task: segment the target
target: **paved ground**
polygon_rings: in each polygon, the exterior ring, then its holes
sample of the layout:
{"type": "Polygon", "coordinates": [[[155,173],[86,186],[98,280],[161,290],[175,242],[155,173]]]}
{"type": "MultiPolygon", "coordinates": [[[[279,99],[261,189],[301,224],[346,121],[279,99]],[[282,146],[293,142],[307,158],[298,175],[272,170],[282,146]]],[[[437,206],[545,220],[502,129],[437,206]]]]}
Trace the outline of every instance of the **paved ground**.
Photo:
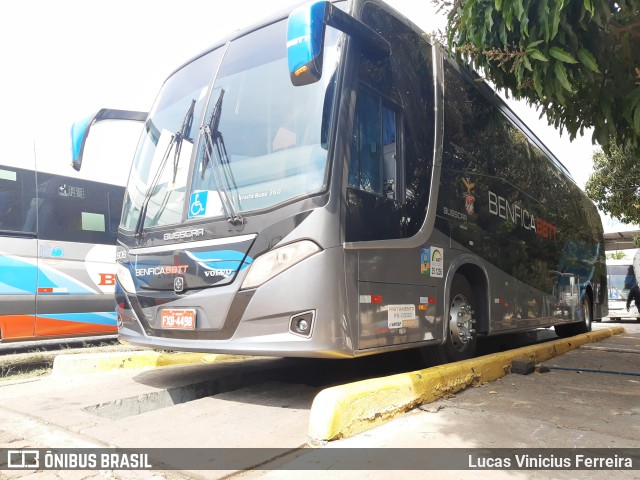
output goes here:
{"type": "MultiPolygon", "coordinates": [[[[314,385],[314,372],[292,368],[291,360],[264,359],[211,365],[187,366],[61,378],[51,377],[0,384],[0,448],[121,447],[213,448],[252,447],[253,463],[259,455],[266,463],[261,470],[242,473],[240,468],[218,471],[61,471],[0,471],[0,478],[213,478],[232,476],[259,478],[326,478],[327,469],[340,470],[340,455],[312,458],[307,449],[299,459],[299,448],[306,444],[310,405],[322,386],[314,385]],[[269,447],[280,447],[290,453],[274,459],[269,447]]],[[[364,470],[332,472],[332,476],[342,478],[407,478],[411,472],[382,470],[388,465],[389,456],[415,448],[485,448],[594,447],[640,448],[640,323],[622,323],[630,332],[581,348],[546,362],[551,372],[525,376],[511,374],[496,382],[469,389],[450,397],[414,410],[386,424],[353,437],[332,442],[320,451],[367,447],[364,470]],[[625,373],[597,373],[590,370],[625,373]]],[[[436,478],[558,478],[603,478],[604,472],[440,471],[431,474],[436,478]]],[[[606,472],[607,478],[637,478],[638,470],[606,472]]],[[[594,329],[612,325],[605,322],[594,329]]]]}
{"type": "MultiPolygon", "coordinates": [[[[331,472],[334,479],[407,478],[412,472],[404,471],[375,470],[384,467],[391,448],[401,452],[414,448],[457,448],[461,449],[488,448],[524,449],[533,453],[542,448],[634,448],[636,471],[432,471],[433,478],[452,478],[568,479],[583,478],[636,479],[640,477],[640,335],[640,323],[623,323],[628,333],[617,335],[596,344],[589,344],[543,363],[551,371],[526,375],[510,374],[492,383],[468,389],[454,396],[418,408],[386,424],[353,437],[332,442],[327,449],[363,448],[372,449],[372,454],[364,452],[362,462],[372,466],[371,470],[331,472]]],[[[303,468],[304,458],[282,461],[281,470],[246,472],[241,479],[286,479],[290,468],[303,468]]],[[[314,465],[312,456],[306,463],[310,467],[340,469],[339,460],[323,458],[314,465]]],[[[304,478],[323,478],[327,471],[304,472],[304,478]]],[[[609,322],[594,325],[595,330],[613,325],[609,322]]],[[[420,470],[419,475],[425,478],[429,473],[420,470]]]]}

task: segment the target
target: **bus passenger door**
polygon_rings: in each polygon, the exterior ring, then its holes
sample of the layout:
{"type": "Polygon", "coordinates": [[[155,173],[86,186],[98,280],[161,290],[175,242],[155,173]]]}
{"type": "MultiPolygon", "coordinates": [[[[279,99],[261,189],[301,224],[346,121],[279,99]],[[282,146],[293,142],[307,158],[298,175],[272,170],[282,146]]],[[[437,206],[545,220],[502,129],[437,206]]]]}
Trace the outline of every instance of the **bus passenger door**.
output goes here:
{"type": "MultiPolygon", "coordinates": [[[[345,239],[350,242],[393,239],[402,237],[402,224],[403,204],[399,198],[398,183],[400,167],[397,137],[400,116],[398,110],[369,88],[361,85],[358,90],[351,146],[346,208],[345,239]]],[[[407,328],[389,328],[388,308],[407,307],[407,312],[398,311],[397,315],[410,315],[412,322],[415,316],[415,309],[412,316],[409,307],[412,292],[403,285],[396,284],[397,280],[393,274],[393,257],[396,252],[392,250],[383,253],[377,250],[363,250],[357,254],[359,321],[358,349],[373,348],[407,341],[407,328]]]]}
{"type": "MultiPolygon", "coordinates": [[[[345,227],[345,237],[348,242],[361,242],[399,239],[405,237],[405,196],[402,110],[387,98],[361,84],[358,91],[350,154],[345,227]]],[[[436,290],[434,285],[425,285],[420,273],[418,251],[401,248],[376,249],[366,248],[356,252],[358,317],[358,350],[423,341],[435,337],[434,317],[436,290]]]]}
{"type": "MultiPolygon", "coordinates": [[[[374,55],[361,45],[358,51],[354,85],[356,96],[351,130],[344,224],[344,239],[353,245],[347,251],[347,271],[357,274],[357,291],[349,295],[358,305],[349,312],[357,312],[358,337],[357,350],[434,340],[440,335],[437,324],[437,288],[443,282],[441,274],[431,279],[423,273],[422,262],[424,248],[417,246],[407,248],[405,240],[416,235],[422,228],[428,209],[433,168],[435,116],[433,52],[430,44],[403,22],[378,5],[369,2],[363,7],[361,20],[383,36],[391,46],[391,56],[374,55]],[[371,244],[358,248],[358,242],[382,242],[374,249],[371,244]]],[[[434,245],[433,255],[437,256],[440,265],[442,249],[434,245]]]]}
{"type": "Polygon", "coordinates": [[[37,271],[37,246],[35,217],[32,216],[37,200],[35,192],[35,170],[0,165],[0,339],[13,339],[29,337],[34,336],[35,320],[35,294],[37,271]]]}

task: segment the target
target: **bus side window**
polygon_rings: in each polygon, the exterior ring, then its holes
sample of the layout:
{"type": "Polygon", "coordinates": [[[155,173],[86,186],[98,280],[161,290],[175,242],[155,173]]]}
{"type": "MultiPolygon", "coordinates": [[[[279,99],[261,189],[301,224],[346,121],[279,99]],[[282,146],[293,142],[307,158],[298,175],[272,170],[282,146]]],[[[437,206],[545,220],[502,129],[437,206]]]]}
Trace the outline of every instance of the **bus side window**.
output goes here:
{"type": "Polygon", "coordinates": [[[381,98],[362,86],[358,94],[352,140],[349,170],[349,186],[361,190],[395,200],[398,176],[398,146],[397,137],[398,113],[382,102],[381,98]]]}
{"type": "Polygon", "coordinates": [[[34,200],[27,223],[31,225],[35,219],[35,211],[37,210],[38,233],[40,238],[44,240],[102,244],[111,245],[116,243],[117,225],[114,217],[118,215],[121,209],[120,197],[116,192],[90,181],[69,178],[49,173],[39,173],[39,198],[34,200]]]}
{"type": "Polygon", "coordinates": [[[9,232],[26,232],[35,233],[35,221],[33,225],[25,225],[25,218],[28,213],[33,198],[35,202],[35,178],[34,173],[27,170],[19,169],[0,167],[0,231],[9,232]]]}
{"type": "Polygon", "coordinates": [[[397,124],[396,113],[388,107],[382,106],[382,123],[383,157],[383,194],[388,198],[396,198],[397,172],[398,172],[397,163],[397,124]]]}
{"type": "Polygon", "coordinates": [[[5,230],[16,230],[16,227],[19,223],[18,197],[17,191],[12,190],[0,191],[0,229],[5,230]]]}

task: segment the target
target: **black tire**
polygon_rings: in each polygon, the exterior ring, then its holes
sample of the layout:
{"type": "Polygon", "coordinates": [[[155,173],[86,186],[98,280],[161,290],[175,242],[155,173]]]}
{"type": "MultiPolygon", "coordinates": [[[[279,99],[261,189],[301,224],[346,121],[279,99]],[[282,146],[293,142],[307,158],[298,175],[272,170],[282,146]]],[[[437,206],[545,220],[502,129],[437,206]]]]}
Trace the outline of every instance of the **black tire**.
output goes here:
{"type": "Polygon", "coordinates": [[[447,338],[445,343],[435,346],[423,347],[420,352],[424,360],[430,365],[446,363],[469,359],[475,356],[477,345],[476,318],[475,310],[478,304],[468,280],[462,274],[456,274],[453,279],[450,294],[450,302],[447,310],[448,322],[446,332],[447,338]]]}
{"type": "Polygon", "coordinates": [[[583,319],[581,322],[568,324],[558,325],[554,327],[556,334],[561,337],[568,337],[588,332],[592,330],[593,313],[591,299],[589,295],[585,294],[582,300],[582,305],[583,319]]]}

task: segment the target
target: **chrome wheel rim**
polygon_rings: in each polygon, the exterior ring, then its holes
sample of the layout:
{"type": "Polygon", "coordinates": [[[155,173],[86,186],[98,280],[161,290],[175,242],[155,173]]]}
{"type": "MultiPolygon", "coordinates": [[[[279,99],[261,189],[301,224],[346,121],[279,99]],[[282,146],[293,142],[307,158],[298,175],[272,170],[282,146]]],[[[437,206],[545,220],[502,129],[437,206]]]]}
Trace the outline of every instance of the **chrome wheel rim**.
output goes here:
{"type": "Polygon", "coordinates": [[[469,303],[464,295],[459,294],[454,297],[451,304],[449,319],[449,327],[452,344],[457,351],[464,352],[468,347],[473,338],[475,321],[473,317],[474,313],[469,303]]]}
{"type": "Polygon", "coordinates": [[[590,308],[589,300],[590,299],[587,298],[583,299],[583,306],[582,304],[583,309],[584,323],[588,330],[590,329],[592,321],[591,309],[590,308]]]}

